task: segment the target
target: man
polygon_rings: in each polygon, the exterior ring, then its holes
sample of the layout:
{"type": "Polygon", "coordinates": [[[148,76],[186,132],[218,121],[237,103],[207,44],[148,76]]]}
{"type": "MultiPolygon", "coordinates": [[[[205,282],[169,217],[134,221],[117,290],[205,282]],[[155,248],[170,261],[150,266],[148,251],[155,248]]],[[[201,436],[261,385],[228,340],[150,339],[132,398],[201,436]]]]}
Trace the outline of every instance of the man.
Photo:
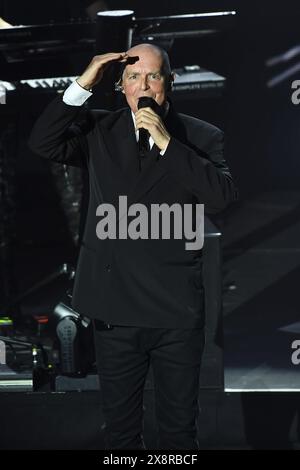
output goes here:
{"type": "MultiPolygon", "coordinates": [[[[57,97],[36,123],[30,139],[31,148],[40,155],[54,161],[88,168],[90,180],[90,198],[85,230],[77,268],[72,304],[77,311],[95,319],[95,339],[106,425],[107,447],[111,449],[133,449],[144,448],[142,433],[142,408],[143,388],[150,361],[153,368],[160,449],[197,449],[196,426],[199,370],[204,341],[204,296],[201,277],[202,249],[186,250],[184,238],[111,237],[99,239],[96,232],[102,203],[108,203],[117,208],[120,195],[127,196],[128,208],[139,202],[149,209],[155,204],[184,205],[204,204],[208,211],[216,212],[235,199],[235,189],[229,171],[223,158],[223,134],[219,129],[195,118],[176,113],[166,96],[174,80],[166,52],[152,45],[140,44],[123,53],[109,53],[94,57],[84,73],[66,90],[63,99],[57,97]],[[124,69],[119,86],[130,108],[112,112],[89,113],[79,124],[74,124],[83,103],[92,94],[91,89],[100,82],[107,66],[115,62],[123,63],[124,69]],[[139,153],[137,142],[140,137],[140,128],[148,131],[150,148],[142,157],[139,153]],[[152,98],[155,106],[138,109],[140,99],[145,97],[152,98]]],[[[117,222],[118,228],[126,215],[124,209],[117,222]]]]}

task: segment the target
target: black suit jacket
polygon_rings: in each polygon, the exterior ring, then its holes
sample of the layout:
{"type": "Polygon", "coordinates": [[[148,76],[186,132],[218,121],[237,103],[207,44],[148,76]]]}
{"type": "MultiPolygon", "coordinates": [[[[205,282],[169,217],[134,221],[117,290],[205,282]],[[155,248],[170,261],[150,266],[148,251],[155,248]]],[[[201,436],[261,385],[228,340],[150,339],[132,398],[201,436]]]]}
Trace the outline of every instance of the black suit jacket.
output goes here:
{"type": "Polygon", "coordinates": [[[85,229],[76,272],[72,304],[74,309],[84,315],[113,324],[147,327],[176,328],[202,327],[204,320],[204,295],[202,283],[202,250],[185,250],[185,239],[112,239],[100,240],[95,233],[99,218],[96,214],[97,206],[103,202],[112,204],[118,209],[119,195],[126,195],[128,206],[135,203],[143,203],[150,210],[152,203],[204,204],[207,212],[216,212],[226,207],[236,196],[236,191],[223,155],[223,133],[216,127],[198,119],[178,113],[171,106],[166,119],[166,126],[172,136],[164,156],[160,156],[159,149],[154,145],[139,172],[137,143],[130,109],[126,108],[115,112],[100,111],[92,112],[80,107],[66,105],[59,96],[47,108],[35,124],[29,143],[33,151],[50,160],[83,167],[89,171],[90,197],[85,229]]]}

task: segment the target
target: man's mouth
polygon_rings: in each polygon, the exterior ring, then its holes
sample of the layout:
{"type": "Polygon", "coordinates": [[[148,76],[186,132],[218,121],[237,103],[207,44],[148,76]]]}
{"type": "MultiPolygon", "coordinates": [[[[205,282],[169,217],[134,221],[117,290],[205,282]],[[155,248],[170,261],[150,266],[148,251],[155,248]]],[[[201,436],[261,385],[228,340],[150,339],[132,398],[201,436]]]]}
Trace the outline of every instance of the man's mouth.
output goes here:
{"type": "Polygon", "coordinates": [[[137,98],[137,102],[138,102],[140,98],[146,98],[144,97],[148,98],[151,98],[156,101],[154,96],[148,95],[141,95],[141,96],[137,98]]]}

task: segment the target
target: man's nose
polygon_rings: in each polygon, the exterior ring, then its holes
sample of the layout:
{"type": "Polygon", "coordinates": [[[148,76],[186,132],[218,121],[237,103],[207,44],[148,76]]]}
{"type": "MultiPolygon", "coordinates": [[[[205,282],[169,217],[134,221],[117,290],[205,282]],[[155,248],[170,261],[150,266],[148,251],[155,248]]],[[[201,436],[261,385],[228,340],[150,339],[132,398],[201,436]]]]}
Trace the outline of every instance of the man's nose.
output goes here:
{"type": "Polygon", "coordinates": [[[149,88],[148,81],[147,77],[142,77],[142,80],[141,87],[143,91],[148,89],[149,88]]]}

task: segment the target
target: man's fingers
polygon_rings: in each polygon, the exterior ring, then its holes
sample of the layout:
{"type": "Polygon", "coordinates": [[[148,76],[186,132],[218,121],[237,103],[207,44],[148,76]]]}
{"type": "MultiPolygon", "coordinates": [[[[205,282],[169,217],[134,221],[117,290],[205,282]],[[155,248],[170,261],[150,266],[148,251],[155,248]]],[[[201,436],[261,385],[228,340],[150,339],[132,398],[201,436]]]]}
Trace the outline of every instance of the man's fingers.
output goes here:
{"type": "Polygon", "coordinates": [[[157,115],[156,114],[153,110],[152,108],[148,107],[144,107],[140,109],[136,112],[136,114],[144,112],[148,112],[152,114],[153,114],[157,115]]]}
{"type": "Polygon", "coordinates": [[[156,126],[157,124],[157,122],[152,120],[153,119],[144,116],[138,120],[136,120],[136,126],[137,128],[142,127],[145,125],[148,127],[156,126]]]}
{"type": "Polygon", "coordinates": [[[170,139],[170,136],[163,123],[160,117],[151,109],[147,108],[140,109],[135,115],[136,121],[136,127],[138,130],[142,128],[146,129],[149,132],[155,143],[161,150],[165,150],[167,146],[170,139]]]}
{"type": "Polygon", "coordinates": [[[159,117],[154,113],[142,112],[144,113],[136,113],[135,117],[136,119],[136,123],[144,122],[149,123],[149,124],[158,126],[158,125],[162,126],[162,123],[159,117]]]}
{"type": "Polygon", "coordinates": [[[124,51],[123,53],[110,53],[102,55],[96,56],[94,57],[96,63],[100,65],[103,65],[110,62],[115,61],[126,61],[128,56],[127,55],[124,51]]]}
{"type": "Polygon", "coordinates": [[[146,115],[154,117],[159,119],[159,116],[151,109],[153,108],[146,107],[148,108],[143,108],[137,111],[135,115],[137,119],[140,115],[146,115]]]}

